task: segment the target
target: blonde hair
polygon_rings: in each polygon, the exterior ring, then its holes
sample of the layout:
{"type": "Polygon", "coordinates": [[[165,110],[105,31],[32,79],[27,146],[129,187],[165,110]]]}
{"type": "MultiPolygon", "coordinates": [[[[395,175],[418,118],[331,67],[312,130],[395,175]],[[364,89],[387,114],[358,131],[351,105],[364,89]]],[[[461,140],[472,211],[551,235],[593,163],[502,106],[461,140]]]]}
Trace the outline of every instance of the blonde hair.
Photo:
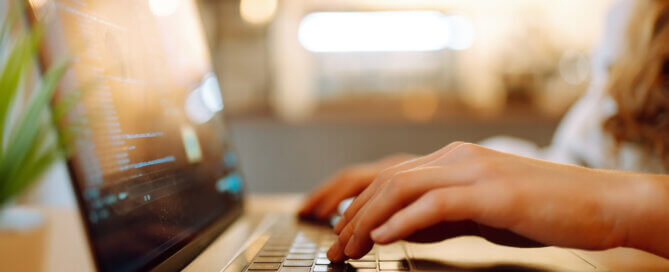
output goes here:
{"type": "Polygon", "coordinates": [[[604,122],[604,129],[611,134],[617,143],[630,142],[641,145],[650,153],[661,158],[664,163],[665,168],[669,169],[669,24],[669,1],[661,0],[638,0],[635,12],[632,16],[627,33],[627,41],[621,55],[612,67],[608,84],[608,92],[617,104],[617,113],[604,122]]]}

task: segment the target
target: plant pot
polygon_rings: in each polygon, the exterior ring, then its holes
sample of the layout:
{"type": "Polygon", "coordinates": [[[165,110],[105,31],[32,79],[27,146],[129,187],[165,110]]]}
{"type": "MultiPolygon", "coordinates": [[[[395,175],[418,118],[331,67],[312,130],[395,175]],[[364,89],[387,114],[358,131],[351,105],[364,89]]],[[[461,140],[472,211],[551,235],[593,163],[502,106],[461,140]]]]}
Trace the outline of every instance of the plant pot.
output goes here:
{"type": "Polygon", "coordinates": [[[44,260],[46,245],[46,236],[47,230],[45,216],[38,209],[16,206],[8,206],[0,209],[0,270],[5,271],[43,271],[44,260]]]}

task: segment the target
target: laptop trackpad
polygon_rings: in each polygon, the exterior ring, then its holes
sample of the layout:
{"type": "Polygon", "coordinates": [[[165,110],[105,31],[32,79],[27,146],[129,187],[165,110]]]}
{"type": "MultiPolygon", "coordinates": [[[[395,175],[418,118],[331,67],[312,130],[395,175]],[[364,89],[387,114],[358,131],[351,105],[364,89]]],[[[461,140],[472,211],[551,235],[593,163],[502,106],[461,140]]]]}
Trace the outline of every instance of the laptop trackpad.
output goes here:
{"type": "Polygon", "coordinates": [[[595,271],[597,268],[567,250],[553,247],[537,248],[515,248],[496,245],[478,237],[461,237],[434,244],[407,244],[407,250],[415,269],[426,271],[546,271],[595,271]]]}

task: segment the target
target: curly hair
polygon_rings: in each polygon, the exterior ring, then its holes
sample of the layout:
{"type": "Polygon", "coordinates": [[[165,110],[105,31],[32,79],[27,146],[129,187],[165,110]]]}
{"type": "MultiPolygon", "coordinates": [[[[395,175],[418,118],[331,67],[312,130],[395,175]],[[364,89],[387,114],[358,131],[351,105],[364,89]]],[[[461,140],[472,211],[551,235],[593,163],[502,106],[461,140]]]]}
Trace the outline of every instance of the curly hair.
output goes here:
{"type": "Polygon", "coordinates": [[[608,92],[617,105],[617,112],[603,123],[604,130],[611,134],[617,143],[629,142],[638,144],[651,154],[660,157],[665,167],[669,170],[669,16],[669,1],[661,0],[643,0],[637,2],[636,10],[631,18],[627,33],[626,43],[621,55],[612,66],[608,84],[608,92]]]}

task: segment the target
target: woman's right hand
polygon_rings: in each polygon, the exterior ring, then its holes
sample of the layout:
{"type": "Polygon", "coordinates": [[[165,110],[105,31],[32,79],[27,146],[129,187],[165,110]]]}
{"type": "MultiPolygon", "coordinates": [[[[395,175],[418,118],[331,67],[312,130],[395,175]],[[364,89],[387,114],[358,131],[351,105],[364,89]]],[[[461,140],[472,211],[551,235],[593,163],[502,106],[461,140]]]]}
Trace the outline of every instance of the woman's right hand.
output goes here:
{"type": "Polygon", "coordinates": [[[340,202],[348,198],[356,196],[369,186],[381,171],[387,168],[414,158],[415,156],[404,154],[398,154],[370,163],[354,165],[344,169],[339,172],[311,193],[303,204],[299,211],[299,216],[305,218],[311,218],[320,220],[324,220],[334,213],[340,202]]]}

